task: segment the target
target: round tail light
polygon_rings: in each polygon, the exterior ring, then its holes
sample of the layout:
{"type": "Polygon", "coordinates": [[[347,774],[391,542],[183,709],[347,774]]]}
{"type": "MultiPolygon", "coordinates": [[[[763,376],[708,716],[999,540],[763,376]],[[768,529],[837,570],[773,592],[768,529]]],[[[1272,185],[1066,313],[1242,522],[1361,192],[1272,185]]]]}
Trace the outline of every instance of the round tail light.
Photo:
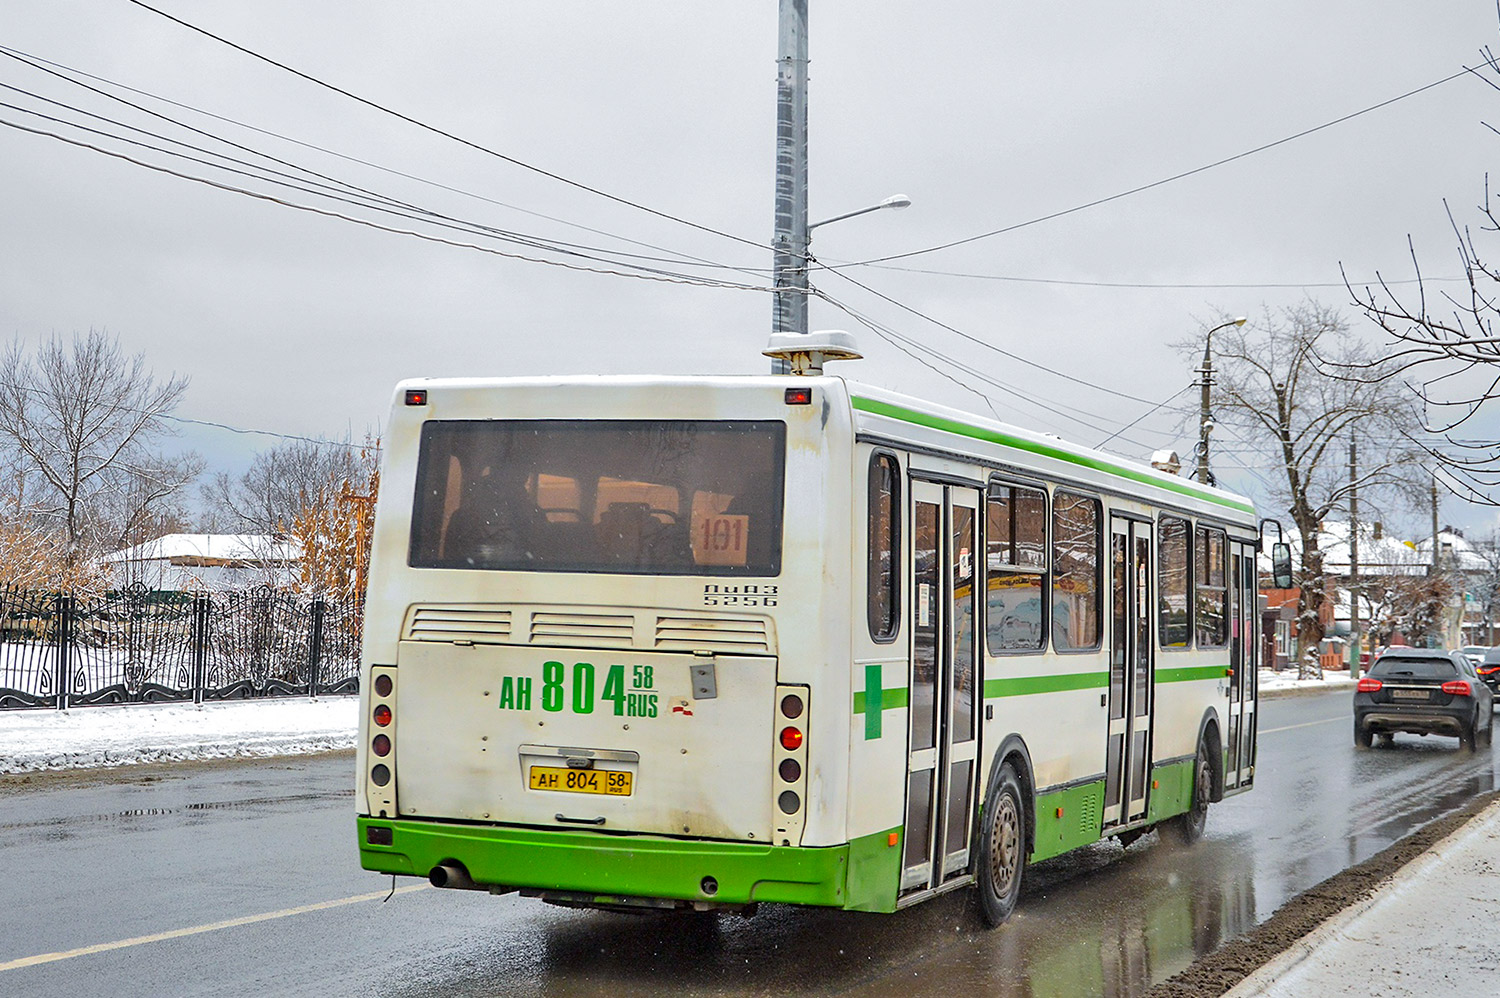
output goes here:
{"type": "Polygon", "coordinates": [[[384,734],[379,734],[372,740],[372,749],[375,754],[380,757],[385,757],[390,753],[391,747],[391,742],[389,737],[384,734]]]}
{"type": "Polygon", "coordinates": [[[378,726],[388,726],[392,720],[392,710],[387,706],[383,704],[375,706],[373,713],[373,719],[378,726]]]}
{"type": "Polygon", "coordinates": [[[804,705],[802,699],[795,694],[788,694],[782,700],[780,706],[782,714],[789,719],[796,719],[800,717],[804,710],[804,705]]]}
{"type": "Polygon", "coordinates": [[[789,726],[783,729],[780,733],[780,743],[785,750],[794,751],[798,749],[802,746],[804,738],[803,734],[799,728],[789,726]]]}
{"type": "Polygon", "coordinates": [[[376,677],[374,681],[374,690],[377,695],[383,697],[387,697],[391,694],[393,687],[393,682],[391,677],[386,674],[381,674],[376,677]]]}

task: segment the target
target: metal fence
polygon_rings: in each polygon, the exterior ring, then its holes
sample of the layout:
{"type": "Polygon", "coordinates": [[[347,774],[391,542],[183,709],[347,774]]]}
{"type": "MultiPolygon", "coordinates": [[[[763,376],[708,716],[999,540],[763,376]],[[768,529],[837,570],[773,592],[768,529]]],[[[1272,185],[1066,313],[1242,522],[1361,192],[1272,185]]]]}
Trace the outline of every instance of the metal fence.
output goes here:
{"type": "Polygon", "coordinates": [[[138,587],[102,596],[37,592],[0,587],[0,709],[217,700],[277,696],[357,693],[363,608],[358,602],[309,598],[269,589],[213,593],[161,592],[138,587]]]}

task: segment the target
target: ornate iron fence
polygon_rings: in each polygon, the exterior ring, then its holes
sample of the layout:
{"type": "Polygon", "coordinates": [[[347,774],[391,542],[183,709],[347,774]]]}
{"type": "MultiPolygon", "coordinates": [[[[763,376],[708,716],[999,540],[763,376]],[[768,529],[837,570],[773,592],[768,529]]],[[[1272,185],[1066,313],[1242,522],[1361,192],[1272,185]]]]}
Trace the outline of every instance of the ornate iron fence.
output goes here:
{"type": "Polygon", "coordinates": [[[0,708],[85,706],[89,705],[356,693],[363,610],[359,602],[307,598],[266,588],[209,594],[152,591],[140,586],[102,596],[35,593],[8,587],[0,589],[0,708]]]}

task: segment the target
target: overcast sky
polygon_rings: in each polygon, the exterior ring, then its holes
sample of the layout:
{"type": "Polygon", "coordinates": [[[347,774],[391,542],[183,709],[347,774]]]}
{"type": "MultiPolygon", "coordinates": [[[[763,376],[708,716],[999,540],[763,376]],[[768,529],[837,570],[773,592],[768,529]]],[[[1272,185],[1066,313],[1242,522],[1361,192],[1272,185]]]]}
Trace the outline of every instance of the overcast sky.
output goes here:
{"type": "MultiPolygon", "coordinates": [[[[383,106],[578,183],[745,240],[733,241],[611,201],[396,120],[122,0],[5,0],[0,45],[408,175],[422,183],[140,97],[131,98],[197,127],[409,205],[528,236],[600,247],[612,261],[683,254],[740,270],[645,264],[760,288],[766,282],[772,224],[776,3],[571,0],[418,4],[388,0],[150,0],[154,6],[383,106]]],[[[593,372],[761,373],[772,307],[764,291],[685,285],[568,270],[394,234],[197,184],[42,136],[0,128],[0,335],[32,338],[105,327],[158,369],[192,376],[181,416],[293,434],[358,436],[382,421],[393,384],[402,377],[593,372]]],[[[1060,212],[1235,155],[1425,86],[1473,64],[1498,34],[1495,0],[1365,0],[1028,4],[811,1],[810,198],[813,221],[905,192],[914,206],[820,227],[812,250],[827,263],[901,254],[1060,212]]],[[[946,274],[863,267],[850,276],[973,340],[884,302],[831,273],[813,278],[824,292],[925,347],[924,361],[972,386],[962,388],[824,302],[814,302],[812,326],[854,331],[868,357],[839,369],[849,375],[1095,445],[1150,407],[1028,367],[985,344],[1137,398],[1160,402],[1192,383],[1194,367],[1168,347],[1221,320],[1314,298],[1345,306],[1340,264],[1354,280],[1410,278],[1409,234],[1429,276],[1459,273],[1443,202],[1471,219],[1497,139],[1481,121],[1500,122],[1500,93],[1468,76],[1323,131],[1167,185],[1036,225],[892,264],[946,274]],[[979,370],[1008,389],[956,372],[954,363],[979,370]]],[[[157,132],[168,126],[3,56],[0,83],[157,132]]],[[[1140,459],[1159,446],[1190,453],[1197,417],[1167,407],[1108,444],[1140,459]]],[[[193,428],[183,438],[218,466],[235,470],[273,440],[193,428]]],[[[164,165],[169,158],[0,107],[0,117],[164,165]]],[[[1263,492],[1223,439],[1222,479],[1252,494],[1263,492]]],[[[265,193],[273,187],[179,160],[173,169],[265,193]]],[[[1443,519],[1487,530],[1497,518],[1447,499],[1443,519]]],[[[449,232],[450,238],[555,261],[556,254],[449,232]]],[[[8,89],[0,101],[84,121],[8,89]]],[[[284,191],[285,200],[336,210],[311,194],[284,191]]],[[[385,215],[382,224],[439,232],[385,215]]],[[[375,210],[337,208],[373,221],[375,210]]]]}

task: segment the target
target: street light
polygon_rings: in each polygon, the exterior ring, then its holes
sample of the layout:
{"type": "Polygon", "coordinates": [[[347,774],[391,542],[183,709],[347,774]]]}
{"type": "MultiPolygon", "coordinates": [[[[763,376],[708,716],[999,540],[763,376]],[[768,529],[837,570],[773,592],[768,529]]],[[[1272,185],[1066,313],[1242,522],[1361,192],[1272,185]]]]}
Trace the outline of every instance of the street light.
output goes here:
{"type": "Polygon", "coordinates": [[[912,202],[910,198],[903,194],[894,194],[873,205],[809,224],[807,228],[810,234],[812,229],[833,222],[885,209],[901,210],[910,206],[912,202]]]}
{"type": "MultiPolygon", "coordinates": [[[[904,209],[913,202],[905,194],[894,194],[873,205],[801,226],[799,231],[795,217],[791,218],[790,228],[783,230],[779,213],[773,265],[773,285],[776,290],[776,302],[773,312],[773,334],[787,333],[808,334],[807,312],[809,251],[812,230],[822,225],[885,209],[904,209]]],[[[773,360],[772,373],[780,374],[787,373],[785,361],[773,360]]]]}
{"type": "Polygon", "coordinates": [[[1212,383],[1211,342],[1213,333],[1231,326],[1240,327],[1246,323],[1247,317],[1241,316],[1209,329],[1206,335],[1205,350],[1200,374],[1201,378],[1200,437],[1198,449],[1197,480],[1203,484],[1212,484],[1212,477],[1209,468],[1209,435],[1214,426],[1210,406],[1210,390],[1212,383]]]}

